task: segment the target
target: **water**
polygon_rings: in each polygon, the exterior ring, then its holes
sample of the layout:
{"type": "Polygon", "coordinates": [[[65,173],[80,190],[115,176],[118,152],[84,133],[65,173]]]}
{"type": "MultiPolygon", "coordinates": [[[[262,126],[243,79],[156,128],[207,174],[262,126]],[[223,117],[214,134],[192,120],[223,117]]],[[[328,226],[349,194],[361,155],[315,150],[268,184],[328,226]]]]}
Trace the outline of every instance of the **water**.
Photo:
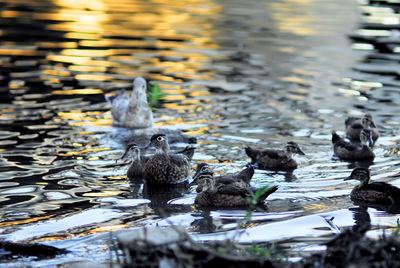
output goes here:
{"type": "Polygon", "coordinates": [[[399,215],[376,208],[358,207],[350,201],[349,194],[356,182],[342,181],[356,164],[332,159],[331,129],[343,134],[345,117],[370,112],[382,133],[375,147],[376,158],[371,168],[373,178],[400,186],[398,148],[399,138],[397,65],[398,37],[396,14],[382,7],[371,11],[372,5],[360,5],[363,16],[359,16],[358,3],[347,1],[233,1],[187,0],[174,4],[167,1],[100,1],[44,0],[40,1],[1,1],[0,38],[0,155],[0,203],[1,209],[0,238],[15,241],[39,242],[71,250],[70,254],[47,260],[17,258],[6,262],[17,266],[27,262],[33,266],[54,265],[68,261],[83,260],[104,262],[116,260],[109,248],[110,231],[118,232],[135,227],[178,224],[185,227],[196,240],[203,241],[231,238],[244,243],[261,242],[276,242],[285,248],[289,256],[298,257],[310,251],[322,249],[319,245],[337,233],[339,228],[348,227],[363,221],[370,221],[374,229],[368,233],[376,237],[384,230],[393,228],[399,215]],[[126,177],[127,163],[115,162],[123,154],[123,145],[110,137],[122,129],[113,128],[108,105],[103,96],[130,87],[135,76],[142,76],[159,85],[164,95],[162,106],[154,111],[156,126],[183,130],[199,139],[193,163],[209,162],[216,173],[232,173],[243,169],[248,161],[243,149],[246,145],[281,148],[289,139],[298,142],[307,156],[296,156],[300,167],[292,173],[256,170],[251,186],[279,185],[279,190],[268,198],[267,209],[254,213],[248,228],[243,232],[236,231],[238,221],[244,218],[245,210],[211,210],[195,208],[193,191],[180,186],[165,190],[150,189],[140,184],[131,183],[126,177]],[[379,24],[388,19],[392,24],[379,24]]]}

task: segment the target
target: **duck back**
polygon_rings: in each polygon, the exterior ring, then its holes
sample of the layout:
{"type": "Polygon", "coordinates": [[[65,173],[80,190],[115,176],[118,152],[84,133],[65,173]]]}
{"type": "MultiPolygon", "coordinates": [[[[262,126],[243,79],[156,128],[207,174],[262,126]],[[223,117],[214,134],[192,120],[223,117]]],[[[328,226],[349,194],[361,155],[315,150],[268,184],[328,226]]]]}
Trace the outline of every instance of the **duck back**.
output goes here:
{"type": "Polygon", "coordinates": [[[153,184],[176,184],[185,181],[189,175],[190,171],[190,164],[186,157],[179,155],[172,154],[168,155],[164,154],[156,154],[147,161],[144,171],[144,176],[147,183],[153,184]]]}
{"type": "Polygon", "coordinates": [[[355,187],[352,191],[350,195],[352,200],[355,201],[369,203],[373,204],[390,205],[400,205],[400,189],[394,186],[384,182],[372,182],[365,185],[360,185],[355,187]]]}

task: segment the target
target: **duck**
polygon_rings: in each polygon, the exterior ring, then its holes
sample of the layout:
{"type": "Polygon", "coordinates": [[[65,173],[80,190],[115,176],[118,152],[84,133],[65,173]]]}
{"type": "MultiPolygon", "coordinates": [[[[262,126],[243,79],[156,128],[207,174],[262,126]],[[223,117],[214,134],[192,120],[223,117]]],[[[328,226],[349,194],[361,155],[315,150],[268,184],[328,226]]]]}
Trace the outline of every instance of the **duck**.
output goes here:
{"type": "Polygon", "coordinates": [[[139,147],[137,144],[133,143],[128,146],[125,151],[121,158],[122,159],[126,158],[129,155],[133,156],[132,157],[132,161],[127,171],[127,177],[131,179],[138,179],[143,178],[144,174],[144,168],[149,158],[145,156],[141,156],[139,147]]]}
{"type": "Polygon", "coordinates": [[[270,149],[260,150],[254,149],[248,146],[245,149],[246,154],[251,158],[252,164],[257,164],[259,168],[263,169],[282,170],[292,170],[297,168],[297,162],[292,158],[292,154],[295,153],[301,155],[306,155],[300,148],[298,144],[292,141],[286,143],[285,150],[274,149],[270,149]]]}
{"type": "Polygon", "coordinates": [[[372,115],[368,114],[364,114],[363,118],[352,117],[348,117],[345,121],[346,136],[351,140],[360,141],[360,133],[362,129],[369,129],[371,130],[373,143],[374,145],[379,136],[379,132],[374,122],[372,115]]]}
{"type": "Polygon", "coordinates": [[[186,181],[189,176],[191,169],[191,161],[195,148],[193,147],[187,147],[180,153],[169,153],[168,137],[164,134],[155,134],[151,137],[149,146],[153,144],[157,151],[148,159],[144,167],[144,178],[147,183],[154,184],[177,184],[186,181]]]}
{"type": "Polygon", "coordinates": [[[105,98],[111,106],[111,112],[113,121],[113,125],[118,127],[133,128],[147,128],[152,127],[153,123],[153,116],[152,111],[148,103],[146,92],[147,88],[146,81],[143,77],[136,77],[133,82],[133,90],[131,96],[127,96],[124,89],[115,95],[111,96],[105,95],[105,98]]]}
{"type": "Polygon", "coordinates": [[[332,134],[332,138],[333,150],[336,156],[344,160],[367,160],[374,159],[375,155],[370,145],[373,143],[371,136],[371,131],[368,129],[362,129],[360,133],[360,137],[361,143],[357,143],[346,141],[333,131],[332,134]]]}
{"type": "MultiPolygon", "coordinates": [[[[241,207],[249,205],[249,198],[254,198],[256,190],[253,190],[242,186],[236,183],[230,183],[226,184],[222,183],[218,183],[214,178],[208,177],[199,181],[201,187],[201,191],[197,195],[195,199],[195,204],[204,207],[241,207]]],[[[272,186],[263,193],[255,200],[257,205],[260,205],[264,203],[266,198],[277,190],[279,186],[272,186]]]]}
{"type": "Polygon", "coordinates": [[[343,180],[359,180],[360,184],[354,187],[350,194],[351,200],[355,202],[369,203],[376,205],[400,205],[400,188],[394,186],[390,184],[383,182],[370,182],[370,170],[362,167],[354,168],[349,176],[343,180]]]}
{"type": "Polygon", "coordinates": [[[196,192],[202,192],[202,187],[200,181],[206,178],[211,178],[215,179],[217,184],[237,184],[244,187],[249,187],[252,178],[254,174],[254,166],[250,165],[241,171],[237,173],[233,174],[219,176],[215,177],[213,172],[210,167],[207,163],[201,163],[197,165],[196,171],[193,177],[193,181],[189,185],[197,184],[196,192]]]}

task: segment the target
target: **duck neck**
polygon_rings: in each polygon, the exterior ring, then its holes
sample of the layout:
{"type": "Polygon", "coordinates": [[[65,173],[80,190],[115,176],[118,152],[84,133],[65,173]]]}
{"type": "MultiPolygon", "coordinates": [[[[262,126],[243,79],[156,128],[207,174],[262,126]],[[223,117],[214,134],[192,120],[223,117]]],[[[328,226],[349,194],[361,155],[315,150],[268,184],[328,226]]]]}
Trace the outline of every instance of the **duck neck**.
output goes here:
{"type": "Polygon", "coordinates": [[[140,160],[140,152],[136,151],[135,153],[134,151],[132,162],[136,162],[134,161],[140,162],[141,158],[140,160]]]}
{"type": "Polygon", "coordinates": [[[369,178],[365,178],[364,180],[360,181],[360,187],[364,187],[368,185],[369,183],[369,178]]]}
{"type": "Polygon", "coordinates": [[[161,147],[156,148],[156,154],[168,154],[169,152],[170,147],[169,147],[168,143],[165,143],[160,146],[161,147]]]}

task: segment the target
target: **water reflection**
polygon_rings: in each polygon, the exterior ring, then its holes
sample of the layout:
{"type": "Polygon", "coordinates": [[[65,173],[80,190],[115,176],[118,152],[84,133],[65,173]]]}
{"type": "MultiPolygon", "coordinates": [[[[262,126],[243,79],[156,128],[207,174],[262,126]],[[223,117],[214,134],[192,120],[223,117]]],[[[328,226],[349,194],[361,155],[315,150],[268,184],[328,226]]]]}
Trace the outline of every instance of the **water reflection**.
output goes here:
{"type": "MultiPolygon", "coordinates": [[[[352,186],[342,180],[354,166],[369,166],[379,178],[397,185],[400,166],[398,158],[398,122],[396,54],[379,53],[399,51],[392,39],[398,34],[389,27],[395,23],[393,11],[384,9],[385,16],[365,14],[362,26],[353,37],[356,42],[374,48],[360,64],[354,64],[355,57],[344,35],[356,17],[346,0],[323,4],[318,1],[225,1],[193,0],[174,3],[163,1],[108,1],[41,0],[37,1],[2,1],[0,25],[0,92],[4,93],[0,99],[0,194],[2,238],[22,240],[36,239],[59,240],[60,245],[70,245],[77,241],[92,249],[99,247],[87,241],[109,230],[147,225],[179,224],[197,235],[197,239],[208,240],[236,237],[237,222],[245,217],[246,210],[203,210],[193,206],[194,194],[185,188],[157,189],[126,179],[126,164],[114,163],[122,155],[123,136],[129,131],[111,127],[111,115],[103,94],[131,88],[132,78],[142,76],[159,85],[164,96],[161,107],[155,110],[156,126],[185,130],[187,134],[196,135],[199,145],[194,156],[194,162],[209,162],[217,174],[233,173],[243,168],[248,161],[243,148],[250,144],[261,148],[280,147],[289,139],[304,145],[307,157],[297,159],[299,168],[290,173],[257,171],[251,183],[251,187],[279,184],[279,190],[267,201],[268,210],[253,213],[248,232],[239,238],[245,242],[291,239],[298,238],[294,243],[303,244],[300,237],[326,236],[334,233],[326,220],[334,217],[333,222],[341,228],[369,220],[374,227],[384,222],[383,228],[393,228],[398,212],[361,207],[353,210],[349,196],[352,186]],[[344,130],[343,120],[350,114],[358,114],[372,112],[383,132],[374,151],[377,156],[373,163],[351,163],[333,160],[330,138],[331,129],[344,130]],[[390,22],[381,30],[372,30],[369,24],[376,21],[390,22]]],[[[363,6],[364,13],[368,11],[371,6],[363,6]]]]}

